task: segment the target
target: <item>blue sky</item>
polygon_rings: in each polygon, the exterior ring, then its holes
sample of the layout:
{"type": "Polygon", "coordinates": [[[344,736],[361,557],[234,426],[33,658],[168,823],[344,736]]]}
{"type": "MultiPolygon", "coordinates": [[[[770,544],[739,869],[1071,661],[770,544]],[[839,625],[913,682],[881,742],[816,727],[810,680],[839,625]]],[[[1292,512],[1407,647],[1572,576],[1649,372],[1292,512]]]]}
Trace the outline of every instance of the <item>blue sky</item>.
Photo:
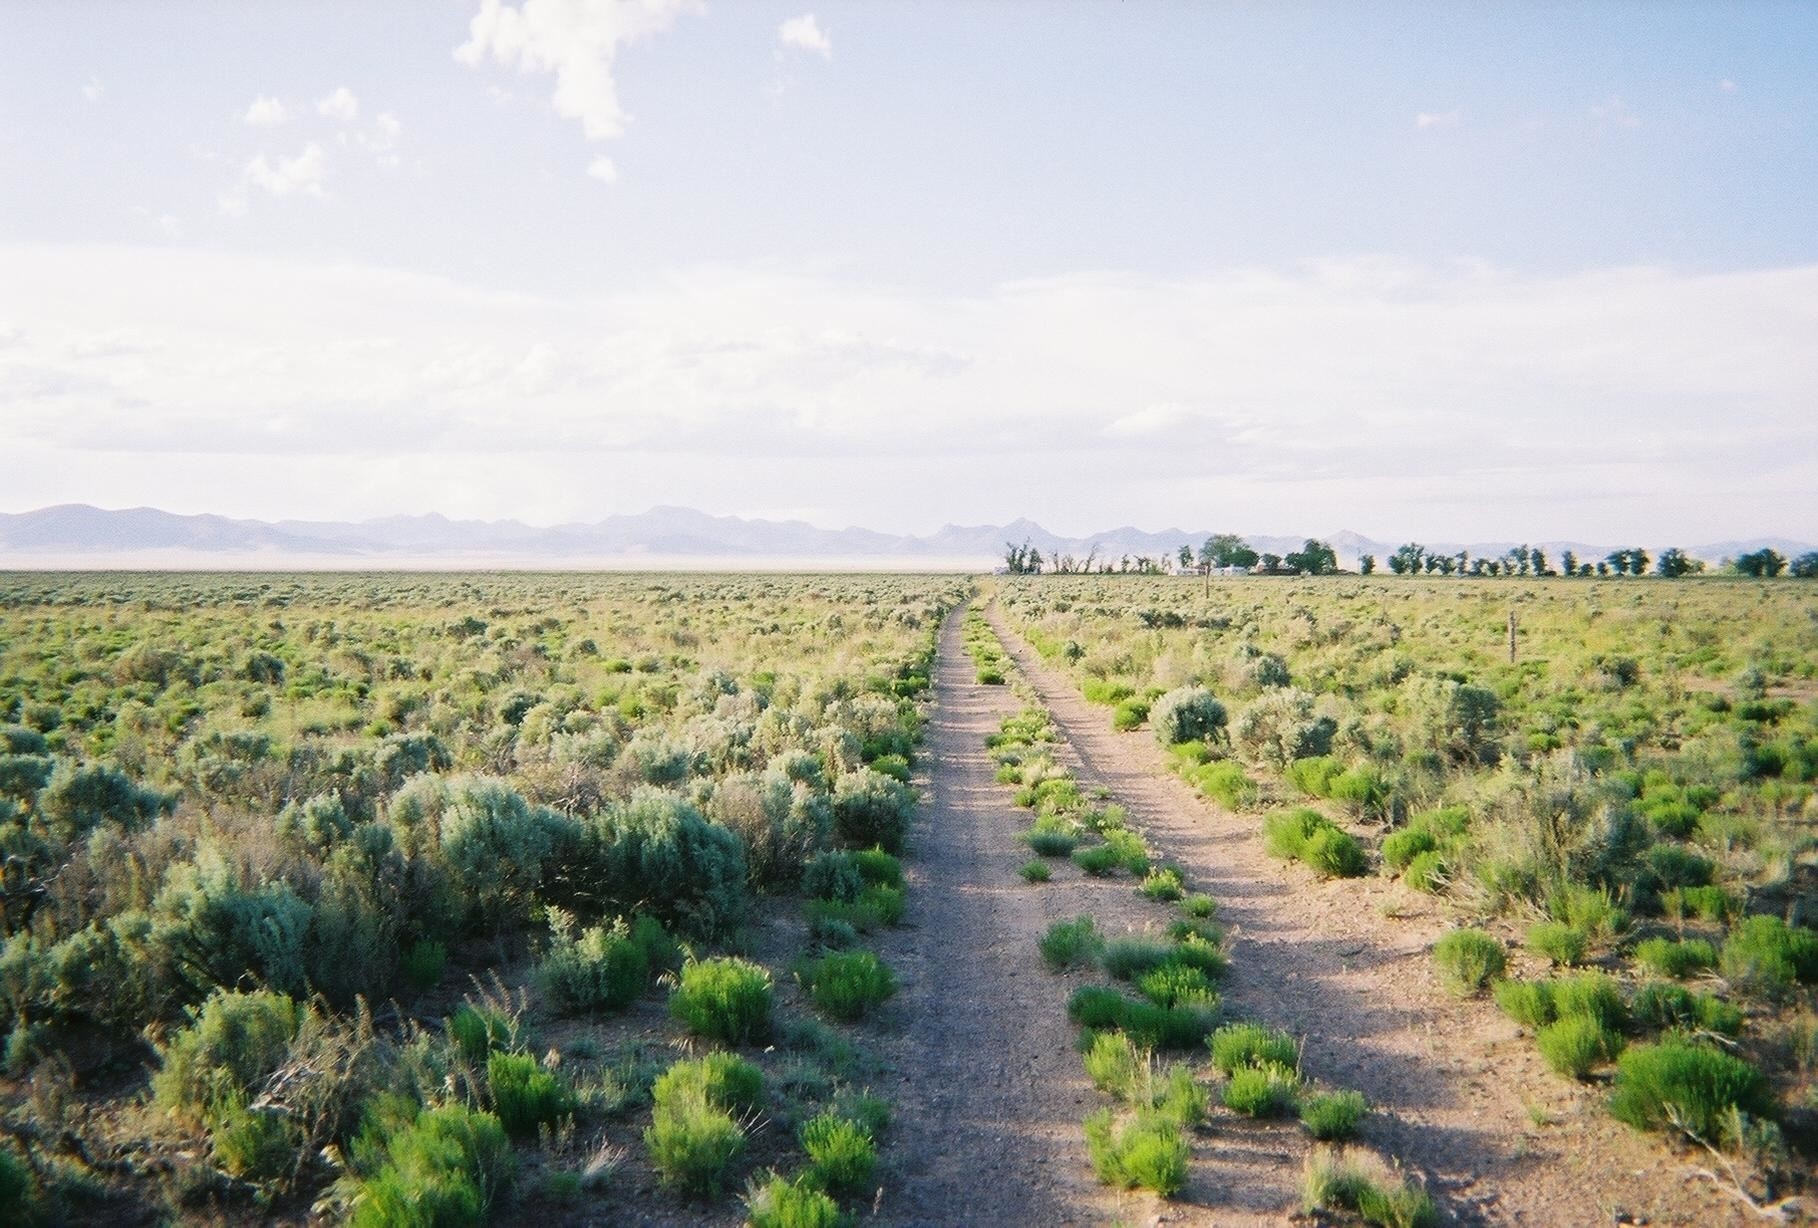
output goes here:
{"type": "Polygon", "coordinates": [[[451,0],[417,4],[19,4],[0,7],[0,415],[18,456],[1,502],[10,510],[72,500],[273,517],[441,512],[550,522],[671,504],[913,531],[1024,514],[1075,532],[1126,522],[1390,536],[1686,539],[1818,530],[1818,5],[1782,5],[822,4],[451,0]]]}

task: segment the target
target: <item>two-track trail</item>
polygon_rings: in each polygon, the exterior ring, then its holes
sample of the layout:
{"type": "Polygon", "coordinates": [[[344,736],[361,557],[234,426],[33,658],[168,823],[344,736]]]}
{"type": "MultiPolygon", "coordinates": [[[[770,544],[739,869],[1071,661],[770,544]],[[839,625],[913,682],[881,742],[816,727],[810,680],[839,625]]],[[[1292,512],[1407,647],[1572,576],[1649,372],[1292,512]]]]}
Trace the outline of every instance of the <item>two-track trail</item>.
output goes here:
{"type": "MultiPolygon", "coordinates": [[[[1449,924],[1440,909],[1381,879],[1321,881],[1309,872],[1266,857],[1253,818],[1223,814],[1166,771],[1165,757],[1148,733],[1120,734],[1006,625],[994,605],[986,613],[1012,659],[1039,695],[1076,756],[1082,785],[1107,787],[1158,852],[1186,868],[1190,888],[1214,894],[1230,933],[1231,971],[1224,990],[1227,1009],[1304,1035],[1304,1067],[1312,1078],[1363,1091],[1375,1107],[1362,1139],[1425,1176],[1448,1218],[1462,1222],[1581,1225],[1633,1222],[1707,1225],[1745,1222],[1743,1208],[1700,1180],[1659,1141],[1634,1134],[1602,1111],[1606,1088],[1580,1088],[1547,1071],[1531,1042],[1486,1002],[1455,1002],[1431,975],[1430,946],[1449,924]]],[[[1243,1209],[1291,1213],[1299,1165],[1225,1155],[1239,1140],[1221,1123],[1207,1146],[1196,1148],[1195,1178],[1186,1195],[1225,1208],[1211,1222],[1233,1222],[1243,1209]],[[1214,1190],[1203,1190],[1204,1153],[1211,1155],[1214,1190]]],[[[969,792],[976,775],[965,773],[960,787],[969,792]]],[[[1304,1154],[1305,1143],[1282,1144],[1304,1154]]]]}

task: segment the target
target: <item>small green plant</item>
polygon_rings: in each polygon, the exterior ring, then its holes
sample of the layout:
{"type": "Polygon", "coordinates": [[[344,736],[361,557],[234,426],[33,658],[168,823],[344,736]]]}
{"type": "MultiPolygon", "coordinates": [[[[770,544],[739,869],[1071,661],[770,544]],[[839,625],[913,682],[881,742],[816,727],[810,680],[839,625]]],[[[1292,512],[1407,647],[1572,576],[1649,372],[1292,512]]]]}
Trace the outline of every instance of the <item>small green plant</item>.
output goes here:
{"type": "Polygon", "coordinates": [[[447,950],[445,944],[431,939],[420,939],[404,951],[401,961],[401,971],[407,984],[416,992],[423,992],[435,986],[441,978],[447,962],[447,950]]]}
{"type": "Polygon", "coordinates": [[[1343,1140],[1354,1136],[1368,1111],[1368,1102],[1361,1092],[1350,1090],[1305,1094],[1299,1103],[1299,1117],[1303,1126],[1314,1139],[1325,1141],[1343,1140]]]}
{"type": "Polygon", "coordinates": [[[806,1178],[810,1183],[836,1194],[855,1194],[864,1189],[870,1181],[876,1159],[876,1145],[871,1132],[864,1124],[830,1112],[824,1112],[810,1119],[800,1128],[799,1139],[812,1164],[806,1178]]]}
{"type": "Polygon", "coordinates": [[[627,925],[593,926],[575,935],[572,917],[558,909],[550,909],[551,946],[537,969],[537,979],[545,995],[560,1011],[622,1010],[642,995],[649,982],[650,966],[645,947],[633,938],[627,925]]]}
{"type": "Polygon", "coordinates": [[[890,969],[871,951],[829,954],[808,964],[801,975],[816,1007],[830,1017],[849,1022],[857,1019],[896,993],[897,983],[890,969]]]}
{"type": "Polygon", "coordinates": [[[1578,964],[1584,956],[1588,943],[1588,937],[1582,930],[1558,921],[1543,921],[1532,925],[1527,932],[1527,945],[1536,953],[1546,958],[1556,966],[1569,966],[1578,964]]]}
{"type": "Polygon", "coordinates": [[[770,973],[761,966],[736,957],[718,957],[686,964],[681,970],[679,983],[670,996],[669,1013],[695,1034],[735,1045],[764,1039],[770,1032],[773,991],[770,973]]]}
{"type": "Polygon", "coordinates": [[[723,1108],[742,1111],[757,1108],[763,1096],[763,1073],[756,1065],[733,1054],[715,1051],[700,1058],[675,1062],[651,1084],[652,1102],[659,1106],[682,1103],[692,1098],[723,1108]]]}
{"type": "Polygon", "coordinates": [[[520,1138],[534,1135],[540,1126],[553,1125],[562,1117],[572,1112],[575,1104],[571,1091],[557,1074],[540,1066],[534,1057],[524,1054],[493,1053],[487,1062],[488,1086],[495,1112],[509,1135],[520,1138]]]}
{"type": "Polygon", "coordinates": [[[1024,832],[1023,839],[1033,852],[1042,857],[1067,857],[1073,853],[1078,844],[1078,837],[1073,831],[1049,827],[1035,826],[1024,832]]]}
{"type": "Polygon", "coordinates": [[[730,1113],[700,1097],[683,1097],[657,1106],[644,1138],[651,1162],[663,1183],[709,1198],[718,1197],[730,1168],[745,1148],[745,1129],[730,1113]]]}
{"type": "Polygon", "coordinates": [[[1620,1038],[1596,1017],[1584,1013],[1565,1016],[1539,1029],[1536,1038],[1537,1047],[1554,1072],[1582,1081],[1595,1066],[1614,1057],[1621,1045],[1620,1038]]]}
{"type": "Polygon", "coordinates": [[[1120,937],[1107,943],[1102,950],[1101,959],[1106,972],[1116,979],[1131,980],[1172,960],[1175,956],[1177,944],[1166,938],[1144,934],[1120,937]]]}
{"type": "Polygon", "coordinates": [[[1321,1148],[1308,1157],[1303,1178],[1303,1209],[1309,1213],[1319,1211],[1353,1211],[1367,1224],[1385,1228],[1435,1228],[1439,1222],[1438,1212],[1430,1196],[1422,1189],[1396,1177],[1378,1160],[1346,1151],[1321,1148]]]}
{"type": "Polygon", "coordinates": [[[1045,964],[1053,971],[1090,964],[1096,960],[1104,945],[1092,917],[1082,915],[1071,921],[1058,921],[1051,924],[1037,944],[1045,964]]]}
{"type": "Polygon", "coordinates": [[[828,1194],[809,1183],[805,1178],[792,1181],[772,1172],[765,1181],[753,1183],[746,1196],[747,1217],[751,1228],[838,1228],[845,1220],[837,1202],[828,1194]]]}
{"type": "Polygon", "coordinates": [[[359,1183],[349,1222],[356,1228],[413,1228],[425,1224],[443,1228],[478,1228],[487,1222],[493,1201],[511,1184],[517,1163],[508,1137],[498,1118],[456,1104],[430,1109],[390,1124],[371,1114],[361,1134],[361,1143],[374,1160],[374,1172],[359,1183]]]}
{"type": "Polygon", "coordinates": [[[1102,1032],[1094,1036],[1083,1058],[1087,1075],[1099,1090],[1123,1099],[1129,1097],[1140,1073],[1147,1068],[1148,1056],[1138,1051],[1131,1039],[1122,1032],[1102,1032]]]}
{"type": "Polygon", "coordinates": [[[1187,896],[1180,901],[1181,910],[1187,917],[1201,920],[1210,919],[1215,916],[1218,906],[1212,896],[1202,893],[1195,893],[1187,896]]]}
{"type": "Polygon", "coordinates": [[[1299,1063],[1299,1046],[1292,1034],[1253,1023],[1239,1022],[1220,1027],[1212,1035],[1209,1042],[1212,1065],[1222,1074],[1229,1076],[1246,1067],[1271,1064],[1292,1068],[1299,1063]]]}
{"type": "Polygon", "coordinates": [[[1184,894],[1184,885],[1181,872],[1177,867],[1167,866],[1152,870],[1146,875],[1138,890],[1149,899],[1164,902],[1171,902],[1181,899],[1184,894]]]}
{"type": "Polygon", "coordinates": [[[1636,1026],[1649,1031],[1679,1030],[1712,1032],[1724,1036],[1734,1036],[1740,1033],[1744,1016],[1740,1009],[1709,993],[1695,994],[1681,985],[1659,982],[1644,985],[1636,994],[1629,1011],[1636,1026]]]}
{"type": "Polygon", "coordinates": [[[1710,942],[1698,939],[1676,941],[1665,937],[1656,937],[1639,942],[1633,951],[1636,962],[1656,974],[1676,979],[1683,979],[1696,973],[1713,968],[1717,962],[1717,950],[1710,942]]]}
{"type": "Polygon", "coordinates": [[[504,1012],[491,1006],[465,1003],[444,1023],[448,1039],[462,1060],[472,1066],[482,1065],[493,1050],[511,1048],[519,1040],[519,1028],[516,1020],[504,1012]]]}
{"type": "Polygon", "coordinates": [[[1177,962],[1169,962],[1152,969],[1136,979],[1137,988],[1150,1000],[1165,1007],[1192,1003],[1214,1005],[1219,999],[1211,979],[1201,969],[1177,962]]]}
{"type": "Polygon", "coordinates": [[[1747,1061],[1711,1048],[1673,1041],[1658,1044],[1632,1046],[1619,1058],[1610,1110],[1620,1120],[1639,1129],[1676,1131],[1714,1144],[1720,1141],[1725,1119],[1736,1109],[1754,1116],[1771,1116],[1773,1107],[1766,1077],[1747,1061]]]}
{"type": "Polygon", "coordinates": [[[1232,1110],[1253,1117],[1274,1117],[1290,1111],[1294,1107],[1300,1080],[1291,1066],[1270,1061],[1234,1070],[1224,1088],[1223,1103],[1232,1110]]]}
{"type": "Polygon", "coordinates": [[[1461,996],[1469,996],[1479,993],[1493,980],[1501,975],[1506,965],[1506,956],[1502,944],[1491,935],[1479,929],[1453,929],[1435,944],[1433,955],[1436,968],[1443,983],[1453,992],[1461,996]]]}
{"type": "Polygon", "coordinates": [[[1627,1020],[1627,1007],[1620,984],[1605,973],[1588,972],[1552,981],[1552,999],[1557,1016],[1562,1019],[1574,1016],[1588,1017],[1613,1030],[1622,1028],[1627,1020]]]}
{"type": "Polygon", "coordinates": [[[1818,933],[1804,927],[1788,926],[1780,917],[1761,915],[1746,918],[1733,929],[1723,946],[1720,960],[1721,970],[1725,978],[1754,992],[1775,996],[1789,992],[1795,985],[1818,981],[1818,933]]]}
{"type": "Polygon", "coordinates": [[[1073,863],[1088,875],[1095,877],[1105,877],[1115,873],[1123,864],[1123,858],[1117,849],[1105,842],[1091,847],[1075,849],[1071,855],[1073,863]]]}
{"type": "Polygon", "coordinates": [[[1026,881],[1033,884],[1045,883],[1051,880],[1052,872],[1048,863],[1039,859],[1033,859],[1019,867],[1019,874],[1026,881]]]}
{"type": "Polygon", "coordinates": [[[194,1014],[190,1025],[174,1035],[162,1053],[162,1068],[152,1077],[152,1094],[159,1107],[192,1126],[204,1125],[217,1105],[246,1095],[283,1063],[304,1019],[304,1009],[286,995],[270,991],[241,992],[218,990],[194,1014]]]}
{"type": "Polygon", "coordinates": [[[1272,855],[1288,859],[1297,859],[1326,877],[1356,877],[1367,869],[1367,859],[1359,842],[1316,811],[1303,808],[1267,816],[1263,828],[1265,849],[1272,855]]]}
{"type": "Polygon", "coordinates": [[[1090,1156],[1096,1174],[1102,1183],[1121,1189],[1146,1188],[1168,1198],[1185,1186],[1190,1152],[1177,1123],[1163,1113],[1142,1113],[1120,1125],[1108,1108],[1088,1116],[1084,1126],[1090,1156]]]}
{"type": "Polygon", "coordinates": [[[1530,1029],[1538,1029],[1553,1021],[1556,1016],[1551,983],[1504,980],[1496,983],[1493,992],[1496,1005],[1510,1018],[1530,1029]]]}

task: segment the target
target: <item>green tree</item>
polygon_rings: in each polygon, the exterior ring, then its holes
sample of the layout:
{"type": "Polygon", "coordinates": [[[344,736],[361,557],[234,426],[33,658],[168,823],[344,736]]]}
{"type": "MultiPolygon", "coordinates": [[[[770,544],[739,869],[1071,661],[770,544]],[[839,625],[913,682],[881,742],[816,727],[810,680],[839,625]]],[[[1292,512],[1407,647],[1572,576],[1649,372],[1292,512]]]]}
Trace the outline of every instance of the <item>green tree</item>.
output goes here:
{"type": "Polygon", "coordinates": [[[1365,553],[1359,557],[1359,569],[1361,574],[1367,576],[1373,574],[1376,566],[1376,559],[1373,554],[1365,553]]]}
{"type": "Polygon", "coordinates": [[[1668,578],[1677,578],[1693,572],[1699,569],[1698,562],[1690,557],[1682,550],[1673,546],[1663,551],[1656,563],[1656,571],[1660,576],[1668,578]]]}
{"type": "Polygon", "coordinates": [[[1739,556],[1734,560],[1733,567],[1738,574],[1760,578],[1771,578],[1779,576],[1786,566],[1786,559],[1771,547],[1739,556]]]}
{"type": "Polygon", "coordinates": [[[1307,539],[1300,551],[1290,553],[1283,561],[1290,567],[1304,574],[1313,575],[1329,575],[1337,572],[1337,557],[1333,548],[1328,544],[1316,539],[1307,539]]]}
{"type": "Polygon", "coordinates": [[[1806,552],[1793,559],[1789,566],[1789,572],[1793,577],[1802,578],[1818,578],[1818,552],[1806,552]]]}
{"type": "Polygon", "coordinates": [[[1417,543],[1406,543],[1398,548],[1389,556],[1388,563],[1391,572],[1398,575],[1407,575],[1418,574],[1424,562],[1426,555],[1425,547],[1417,543]]]}

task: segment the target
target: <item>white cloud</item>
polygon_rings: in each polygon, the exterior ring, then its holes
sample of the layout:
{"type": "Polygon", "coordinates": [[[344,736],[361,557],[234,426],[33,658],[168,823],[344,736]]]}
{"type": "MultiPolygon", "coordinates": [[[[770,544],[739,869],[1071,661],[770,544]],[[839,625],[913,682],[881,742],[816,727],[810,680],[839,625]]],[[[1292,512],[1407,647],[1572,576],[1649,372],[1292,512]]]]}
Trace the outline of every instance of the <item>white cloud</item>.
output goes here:
{"type": "Polygon", "coordinates": [[[1457,128],[1463,123],[1463,113],[1459,108],[1443,112],[1420,112],[1415,115],[1415,126],[1420,129],[1437,128],[1457,128]]]}
{"type": "Polygon", "coordinates": [[[1081,530],[1132,521],[1326,533],[1341,528],[1451,536],[1680,536],[1685,544],[1766,530],[1817,537],[1818,369],[1808,360],[1818,266],[1704,276],[1638,267],[1534,278],[1480,266],[1437,268],[1381,259],[1170,278],[1086,274],[1021,281],[955,294],[886,291],[822,279],[706,267],[593,297],[552,299],[478,292],[450,281],[369,268],[312,265],[195,248],[0,247],[0,318],[33,322],[0,356],[0,396],[24,477],[9,496],[20,507],[69,499],[169,503],[174,489],[219,507],[325,513],[323,490],[367,492],[373,512],[420,510],[559,518],[603,515],[586,475],[612,467],[614,500],[772,507],[776,489],[810,489],[843,520],[879,525],[1049,512],[1062,489],[1081,530]]]}
{"type": "Polygon", "coordinates": [[[611,183],[616,182],[618,175],[616,166],[610,157],[600,156],[592,159],[589,163],[587,169],[588,176],[604,183],[611,183]]]}
{"type": "Polygon", "coordinates": [[[806,51],[830,59],[832,55],[832,45],[827,33],[819,26],[815,14],[809,12],[788,19],[781,23],[777,31],[777,37],[781,46],[806,51]]]}
{"type": "Polygon", "coordinates": [[[558,115],[579,121],[588,141],[614,140],[623,134],[630,118],[621,107],[612,68],[620,47],[667,30],[680,13],[700,11],[698,0],[524,0],[516,6],[497,0],[484,0],[470,24],[468,40],[453,51],[458,62],[475,67],[490,61],[523,74],[553,74],[556,83],[550,103],[558,115]]]}
{"type": "Polygon", "coordinates": [[[106,85],[97,77],[92,75],[81,88],[81,94],[86,101],[92,104],[101,102],[106,94],[106,85]]]}
{"type": "Polygon", "coordinates": [[[354,140],[360,148],[373,155],[382,168],[391,169],[401,164],[396,152],[404,128],[401,122],[392,112],[381,112],[375,118],[370,128],[356,133],[354,140]]]}
{"type": "Polygon", "coordinates": [[[315,106],[318,114],[341,123],[351,123],[357,118],[359,111],[359,100],[347,86],[340,86],[316,102],[315,106]]]}
{"type": "Polygon", "coordinates": [[[249,212],[248,188],[256,188],[274,197],[302,195],[318,198],[325,197],[323,182],[328,170],[327,155],[319,144],[310,141],[298,154],[288,158],[269,159],[261,152],[243,166],[240,177],[232,187],[218,197],[217,206],[223,216],[235,218],[244,216],[249,212]]]}
{"type": "Polygon", "coordinates": [[[1640,118],[1620,97],[1612,96],[1605,101],[1589,107],[1589,116],[1601,126],[1628,129],[1638,128],[1642,122],[1640,118]]]}
{"type": "Polygon", "coordinates": [[[243,122],[249,126],[260,127],[274,127],[285,123],[289,117],[288,110],[281,100],[275,97],[259,95],[249,106],[243,117],[243,122]]]}

